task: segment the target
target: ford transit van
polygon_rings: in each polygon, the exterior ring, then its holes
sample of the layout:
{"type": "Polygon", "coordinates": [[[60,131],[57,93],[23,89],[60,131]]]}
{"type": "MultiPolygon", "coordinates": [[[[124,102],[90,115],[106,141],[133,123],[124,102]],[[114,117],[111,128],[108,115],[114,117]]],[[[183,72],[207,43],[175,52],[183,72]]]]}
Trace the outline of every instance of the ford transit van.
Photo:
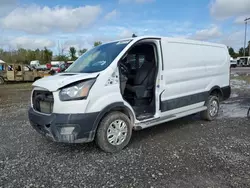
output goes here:
{"type": "Polygon", "coordinates": [[[65,72],[37,80],[33,85],[33,90],[31,96],[31,106],[29,110],[29,119],[32,126],[40,133],[56,142],[75,143],[81,143],[95,141],[100,148],[107,152],[117,152],[123,149],[129,142],[132,135],[132,130],[139,130],[193,114],[200,113],[203,119],[211,121],[217,117],[219,110],[220,102],[229,98],[230,94],[230,58],[227,47],[224,45],[185,39],[180,39],[161,37],[145,36],[120,40],[106,43],[89,50],[76,60],[65,72]]]}

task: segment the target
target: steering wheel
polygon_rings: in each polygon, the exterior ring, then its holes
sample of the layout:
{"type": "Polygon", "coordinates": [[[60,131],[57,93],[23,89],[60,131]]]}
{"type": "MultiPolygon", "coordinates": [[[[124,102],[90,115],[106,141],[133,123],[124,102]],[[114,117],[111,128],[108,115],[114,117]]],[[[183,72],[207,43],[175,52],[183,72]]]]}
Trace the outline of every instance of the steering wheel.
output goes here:
{"type": "Polygon", "coordinates": [[[129,70],[126,65],[124,65],[121,61],[120,65],[122,73],[126,75],[129,74],[129,70]]]}

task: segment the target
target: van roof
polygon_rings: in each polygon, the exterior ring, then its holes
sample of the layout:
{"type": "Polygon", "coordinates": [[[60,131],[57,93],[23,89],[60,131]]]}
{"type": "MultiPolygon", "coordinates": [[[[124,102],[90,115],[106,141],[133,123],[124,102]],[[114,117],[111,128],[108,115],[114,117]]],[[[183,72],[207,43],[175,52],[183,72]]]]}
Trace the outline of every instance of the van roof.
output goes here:
{"type": "Polygon", "coordinates": [[[166,40],[170,42],[174,42],[187,43],[196,44],[205,45],[221,47],[227,48],[227,46],[223,44],[208,42],[198,40],[188,39],[173,37],[169,37],[155,36],[151,35],[153,36],[148,35],[150,36],[145,36],[135,37],[125,38],[121,39],[108,42],[109,43],[113,42],[117,42],[121,41],[130,40],[139,41],[145,39],[157,39],[166,40]]]}

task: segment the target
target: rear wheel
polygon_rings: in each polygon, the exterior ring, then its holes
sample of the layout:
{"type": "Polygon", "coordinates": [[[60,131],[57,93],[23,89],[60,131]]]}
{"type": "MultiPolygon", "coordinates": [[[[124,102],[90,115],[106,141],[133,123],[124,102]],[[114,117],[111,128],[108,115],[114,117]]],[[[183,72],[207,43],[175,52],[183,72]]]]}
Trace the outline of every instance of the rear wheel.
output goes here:
{"type": "Polygon", "coordinates": [[[124,114],[120,112],[113,112],[104,117],[104,118],[101,122],[98,128],[95,140],[97,144],[103,151],[112,153],[121,151],[129,142],[132,134],[132,127],[130,119],[124,114]]]}
{"type": "Polygon", "coordinates": [[[207,100],[205,104],[206,107],[207,105],[207,110],[202,112],[201,111],[201,115],[202,119],[209,121],[211,121],[215,119],[218,115],[219,111],[219,98],[217,96],[211,95],[210,95],[207,100]]]}
{"type": "Polygon", "coordinates": [[[250,106],[247,113],[247,118],[249,118],[250,120],[250,106]]]}
{"type": "Polygon", "coordinates": [[[3,78],[1,76],[0,78],[0,85],[4,84],[5,82],[3,78]]]}

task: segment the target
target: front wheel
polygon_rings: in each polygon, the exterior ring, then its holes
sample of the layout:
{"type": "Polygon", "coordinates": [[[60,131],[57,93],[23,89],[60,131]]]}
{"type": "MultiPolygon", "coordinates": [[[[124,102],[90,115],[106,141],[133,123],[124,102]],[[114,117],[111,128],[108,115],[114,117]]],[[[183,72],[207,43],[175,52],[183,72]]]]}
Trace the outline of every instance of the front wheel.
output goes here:
{"type": "Polygon", "coordinates": [[[113,153],[121,151],[129,142],[132,134],[132,127],[130,119],[124,114],[120,112],[111,112],[102,120],[97,130],[96,136],[95,140],[97,144],[103,151],[113,153]]]}
{"type": "Polygon", "coordinates": [[[217,96],[210,95],[212,96],[209,96],[205,104],[206,107],[207,105],[207,110],[206,110],[202,112],[201,111],[201,115],[202,119],[209,121],[212,121],[213,120],[218,116],[220,104],[219,106],[219,100],[217,96]]]}

